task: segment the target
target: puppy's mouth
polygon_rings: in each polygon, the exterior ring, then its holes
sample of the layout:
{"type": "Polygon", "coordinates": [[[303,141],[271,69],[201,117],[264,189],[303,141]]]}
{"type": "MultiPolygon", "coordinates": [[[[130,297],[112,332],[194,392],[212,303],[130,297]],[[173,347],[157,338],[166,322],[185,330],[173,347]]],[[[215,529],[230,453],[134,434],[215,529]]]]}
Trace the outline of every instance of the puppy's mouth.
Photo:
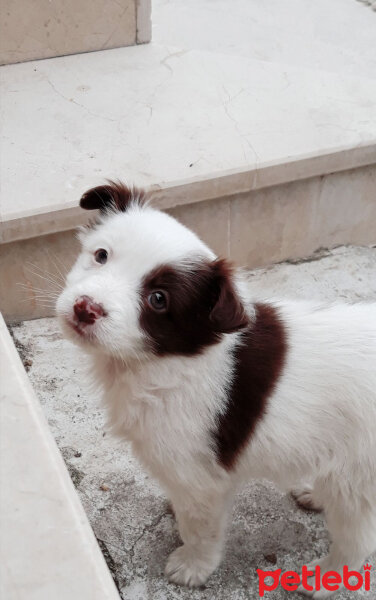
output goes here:
{"type": "Polygon", "coordinates": [[[67,320],[71,328],[81,337],[87,338],[92,337],[93,337],[93,326],[95,322],[91,323],[84,323],[74,319],[70,320],[67,320]]]}

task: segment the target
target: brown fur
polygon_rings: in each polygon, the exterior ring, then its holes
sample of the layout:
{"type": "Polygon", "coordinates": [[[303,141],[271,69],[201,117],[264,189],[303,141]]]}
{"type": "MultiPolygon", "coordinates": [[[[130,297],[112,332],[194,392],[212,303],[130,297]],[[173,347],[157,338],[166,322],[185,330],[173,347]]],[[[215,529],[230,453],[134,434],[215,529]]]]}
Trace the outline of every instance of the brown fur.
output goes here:
{"type": "Polygon", "coordinates": [[[212,262],[202,261],[193,262],[189,265],[163,265],[157,268],[144,279],[142,290],[142,306],[140,320],[141,325],[148,335],[152,349],[158,355],[178,354],[185,355],[194,355],[199,353],[206,347],[219,341],[223,333],[234,332],[246,327],[248,323],[247,315],[233,287],[231,276],[231,268],[225,260],[220,259],[212,262]],[[148,295],[154,290],[161,290],[167,293],[169,298],[168,309],[162,313],[154,311],[147,302],[148,295]]]}
{"type": "Polygon", "coordinates": [[[128,187],[120,182],[109,181],[107,185],[98,186],[90,189],[80,198],[80,207],[87,210],[93,210],[98,209],[102,214],[112,210],[125,212],[131,203],[143,204],[145,200],[145,192],[135,187],[128,187]]]}
{"type": "Polygon", "coordinates": [[[258,421],[266,409],[267,401],[275,386],[282,371],[286,353],[286,334],[282,323],[275,308],[265,304],[256,304],[256,319],[242,334],[242,342],[235,351],[236,369],[233,381],[229,393],[229,399],[226,412],[218,416],[218,427],[214,434],[215,448],[219,462],[227,469],[233,468],[240,453],[249,439],[258,421]]]}

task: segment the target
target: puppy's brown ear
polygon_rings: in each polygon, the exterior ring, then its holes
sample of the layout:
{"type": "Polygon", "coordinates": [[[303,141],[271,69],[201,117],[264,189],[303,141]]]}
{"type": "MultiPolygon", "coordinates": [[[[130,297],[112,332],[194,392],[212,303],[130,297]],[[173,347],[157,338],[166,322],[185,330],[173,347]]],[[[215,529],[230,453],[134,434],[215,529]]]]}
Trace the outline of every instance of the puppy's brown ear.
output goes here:
{"type": "Polygon", "coordinates": [[[112,210],[125,212],[132,203],[142,204],[145,196],[144,192],[134,187],[129,187],[120,182],[109,181],[108,184],[92,188],[83,195],[80,200],[80,207],[87,210],[99,209],[102,214],[112,210]]]}
{"type": "Polygon", "coordinates": [[[215,331],[219,333],[230,333],[238,331],[247,327],[249,322],[246,312],[233,284],[233,270],[230,264],[224,259],[218,259],[212,263],[216,293],[216,298],[215,303],[210,313],[210,320],[215,331]]]}

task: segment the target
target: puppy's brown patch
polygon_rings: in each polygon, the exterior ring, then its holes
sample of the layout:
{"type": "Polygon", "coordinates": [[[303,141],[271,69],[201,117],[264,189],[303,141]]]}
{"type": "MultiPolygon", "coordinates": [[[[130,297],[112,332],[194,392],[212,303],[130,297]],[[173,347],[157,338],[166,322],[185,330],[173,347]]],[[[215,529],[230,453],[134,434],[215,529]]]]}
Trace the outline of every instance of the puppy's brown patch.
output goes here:
{"type": "Polygon", "coordinates": [[[219,462],[227,469],[234,467],[237,459],[242,450],[250,438],[257,423],[265,412],[268,398],[272,392],[282,372],[286,354],[286,333],[277,311],[274,307],[264,304],[256,304],[256,319],[242,334],[241,344],[237,348],[235,352],[235,372],[233,381],[229,391],[227,410],[218,416],[218,429],[214,432],[215,448],[219,462]]]}
{"type": "Polygon", "coordinates": [[[249,322],[241,302],[233,288],[231,267],[223,258],[212,262],[203,260],[181,265],[162,265],[151,272],[144,280],[141,292],[142,303],[140,319],[141,326],[147,334],[152,350],[159,355],[178,354],[191,356],[199,353],[206,347],[218,342],[224,333],[230,333],[245,328],[249,322]],[[148,295],[155,290],[167,292],[169,299],[168,308],[162,313],[154,312],[147,302],[148,295]]]}
{"type": "Polygon", "coordinates": [[[120,182],[109,181],[108,184],[89,189],[80,199],[80,207],[87,210],[93,210],[98,209],[102,214],[112,210],[114,211],[125,212],[131,204],[137,204],[142,205],[145,201],[145,192],[133,186],[129,187],[120,182]]]}

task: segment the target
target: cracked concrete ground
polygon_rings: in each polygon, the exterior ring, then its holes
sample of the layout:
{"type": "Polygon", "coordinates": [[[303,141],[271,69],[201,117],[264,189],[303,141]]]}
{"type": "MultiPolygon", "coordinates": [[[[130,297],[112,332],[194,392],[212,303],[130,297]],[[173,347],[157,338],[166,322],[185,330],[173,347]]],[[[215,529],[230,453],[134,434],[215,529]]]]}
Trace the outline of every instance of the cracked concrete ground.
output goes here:
{"type": "MultiPolygon", "coordinates": [[[[40,319],[19,324],[12,328],[13,335],[58,445],[63,455],[107,562],[124,600],[248,600],[259,597],[256,568],[293,570],[300,565],[327,552],[329,541],[323,517],[319,514],[305,512],[297,508],[292,500],[264,481],[251,482],[237,498],[228,532],[226,552],[223,563],[204,588],[192,591],[169,584],[162,574],[167,555],[180,543],[170,505],[156,484],[142,471],[133,457],[127,443],[117,441],[107,435],[103,411],[95,394],[89,392],[83,376],[82,357],[74,346],[62,339],[55,319],[40,319]]],[[[376,248],[343,247],[330,251],[321,251],[307,261],[284,263],[248,273],[250,288],[256,297],[286,297],[315,299],[325,301],[376,301],[376,248]]],[[[373,592],[345,593],[338,595],[338,600],[375,600],[375,587],[373,592]]],[[[287,593],[280,589],[264,596],[272,600],[287,598],[287,593]]]]}

